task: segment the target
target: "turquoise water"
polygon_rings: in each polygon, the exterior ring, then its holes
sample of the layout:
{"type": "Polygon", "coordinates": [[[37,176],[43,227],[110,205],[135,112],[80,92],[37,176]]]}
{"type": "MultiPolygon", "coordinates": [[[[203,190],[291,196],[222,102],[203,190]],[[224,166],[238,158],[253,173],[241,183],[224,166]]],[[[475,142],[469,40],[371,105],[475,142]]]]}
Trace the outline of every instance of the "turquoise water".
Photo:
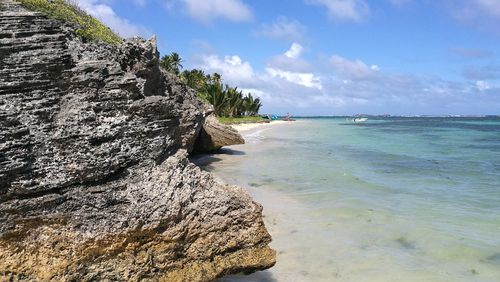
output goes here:
{"type": "Polygon", "coordinates": [[[500,281],[500,119],[404,118],[370,119],[367,123],[357,124],[341,119],[303,119],[291,124],[273,125],[245,133],[246,145],[232,147],[221,154],[210,157],[206,168],[228,182],[244,186],[264,207],[265,222],[274,240],[272,245],[278,252],[278,263],[273,269],[246,277],[232,277],[225,280],[253,281],[500,281]]]}

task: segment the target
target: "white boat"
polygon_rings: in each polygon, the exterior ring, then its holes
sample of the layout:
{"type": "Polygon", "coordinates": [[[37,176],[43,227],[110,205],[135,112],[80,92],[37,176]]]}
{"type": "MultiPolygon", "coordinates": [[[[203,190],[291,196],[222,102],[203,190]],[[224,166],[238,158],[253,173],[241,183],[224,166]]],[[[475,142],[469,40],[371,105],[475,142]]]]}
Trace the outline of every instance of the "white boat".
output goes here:
{"type": "Polygon", "coordinates": [[[368,118],[355,118],[354,117],[353,122],[358,123],[363,122],[367,122],[368,120],[368,118]]]}

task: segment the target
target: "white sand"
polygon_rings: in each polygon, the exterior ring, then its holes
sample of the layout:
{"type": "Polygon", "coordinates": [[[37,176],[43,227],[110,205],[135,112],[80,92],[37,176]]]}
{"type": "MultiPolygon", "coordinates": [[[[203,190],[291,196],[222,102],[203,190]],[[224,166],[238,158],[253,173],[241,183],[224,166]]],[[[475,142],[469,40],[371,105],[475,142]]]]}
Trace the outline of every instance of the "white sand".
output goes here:
{"type": "Polygon", "coordinates": [[[241,133],[244,132],[254,129],[258,128],[265,127],[273,126],[282,124],[293,123],[289,121],[277,120],[276,120],[268,123],[253,123],[239,124],[231,125],[232,127],[241,133]]]}

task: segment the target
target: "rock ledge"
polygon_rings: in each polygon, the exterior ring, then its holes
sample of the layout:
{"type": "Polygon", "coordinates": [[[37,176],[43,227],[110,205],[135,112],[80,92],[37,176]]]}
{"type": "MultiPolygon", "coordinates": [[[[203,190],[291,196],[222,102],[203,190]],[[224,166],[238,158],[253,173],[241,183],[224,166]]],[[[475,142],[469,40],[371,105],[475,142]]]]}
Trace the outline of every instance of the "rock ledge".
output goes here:
{"type": "Polygon", "coordinates": [[[139,281],[209,281],[228,273],[256,271],[270,267],[275,263],[275,252],[268,247],[271,240],[262,220],[262,208],[241,188],[222,183],[190,162],[188,158],[208,112],[192,91],[174,77],[160,70],[155,40],[130,39],[119,46],[84,43],[75,35],[74,28],[35,12],[28,11],[12,0],[1,0],[0,8],[0,280],[63,281],[139,281]]]}
{"type": "Polygon", "coordinates": [[[221,124],[214,115],[209,115],[205,120],[203,126],[197,139],[194,148],[196,152],[210,152],[218,150],[223,147],[226,146],[244,144],[245,141],[238,131],[230,126],[221,124]]]}

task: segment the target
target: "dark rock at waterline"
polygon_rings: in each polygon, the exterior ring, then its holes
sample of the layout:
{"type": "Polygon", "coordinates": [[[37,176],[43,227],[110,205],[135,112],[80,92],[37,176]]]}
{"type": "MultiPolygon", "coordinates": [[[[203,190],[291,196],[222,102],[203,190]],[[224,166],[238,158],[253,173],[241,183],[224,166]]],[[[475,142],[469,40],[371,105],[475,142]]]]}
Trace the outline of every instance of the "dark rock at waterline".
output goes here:
{"type": "Polygon", "coordinates": [[[75,28],[25,9],[12,0],[1,0],[0,8],[0,280],[75,281],[105,280],[114,281],[144,280],[189,281],[211,280],[223,274],[252,271],[271,267],[275,261],[275,252],[267,246],[271,239],[264,226],[261,215],[262,208],[240,188],[223,184],[191,163],[187,158],[210,110],[195,97],[195,93],[173,76],[160,71],[155,40],[131,39],[118,46],[82,42],[74,33],[75,28]]]}
{"type": "Polygon", "coordinates": [[[200,132],[199,136],[196,141],[195,147],[195,151],[200,153],[205,152],[212,152],[218,150],[224,146],[243,144],[246,142],[239,133],[235,129],[230,126],[224,125],[220,123],[214,115],[210,115],[206,117],[200,132]]]}

